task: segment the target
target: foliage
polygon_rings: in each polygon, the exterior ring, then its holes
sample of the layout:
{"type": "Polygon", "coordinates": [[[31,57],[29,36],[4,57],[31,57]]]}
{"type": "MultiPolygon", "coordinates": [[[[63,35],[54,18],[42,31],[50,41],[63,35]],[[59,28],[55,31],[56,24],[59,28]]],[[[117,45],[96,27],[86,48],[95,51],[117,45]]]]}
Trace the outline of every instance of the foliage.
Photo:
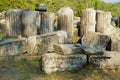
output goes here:
{"type": "Polygon", "coordinates": [[[118,16],[120,15],[120,3],[106,3],[100,0],[3,0],[5,1],[1,0],[0,1],[0,11],[9,10],[7,9],[14,8],[20,8],[24,10],[25,9],[29,8],[30,10],[34,10],[35,4],[38,3],[45,3],[48,11],[56,12],[62,7],[71,7],[74,11],[75,16],[80,16],[80,12],[81,10],[86,8],[91,7],[97,10],[111,11],[113,16],[117,17],[118,16]]]}

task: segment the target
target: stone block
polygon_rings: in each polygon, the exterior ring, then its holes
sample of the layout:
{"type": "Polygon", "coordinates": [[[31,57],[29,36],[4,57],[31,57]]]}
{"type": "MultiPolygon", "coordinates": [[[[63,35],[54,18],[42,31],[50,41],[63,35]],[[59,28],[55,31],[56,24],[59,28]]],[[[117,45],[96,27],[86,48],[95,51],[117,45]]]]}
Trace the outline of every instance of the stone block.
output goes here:
{"type": "Polygon", "coordinates": [[[54,45],[55,53],[56,53],[64,55],[71,54],[83,54],[83,49],[81,47],[77,46],[76,46],[73,44],[56,44],[54,45]]]}
{"type": "Polygon", "coordinates": [[[104,54],[103,55],[91,56],[90,61],[90,62],[96,66],[96,67],[104,69],[111,69],[120,68],[120,52],[112,51],[104,51],[104,54]]]}
{"type": "Polygon", "coordinates": [[[26,52],[26,39],[22,38],[23,39],[7,39],[1,42],[0,43],[0,56],[12,56],[19,55],[19,54],[24,52],[25,50],[26,52]]]}
{"type": "Polygon", "coordinates": [[[94,46],[98,46],[102,48],[102,49],[106,49],[106,45],[107,47],[109,40],[110,42],[110,37],[107,35],[102,34],[98,32],[93,33],[91,32],[90,32],[86,34],[82,37],[82,45],[86,45],[96,47],[94,46]]]}
{"type": "Polygon", "coordinates": [[[15,37],[21,36],[22,28],[22,10],[20,9],[9,9],[5,14],[5,18],[6,22],[5,20],[6,24],[6,28],[8,36],[15,37]]]}
{"type": "Polygon", "coordinates": [[[56,44],[60,44],[64,43],[62,44],[67,43],[67,36],[66,32],[62,31],[57,31],[55,32],[43,34],[37,37],[37,43],[39,47],[39,54],[41,54],[49,52],[53,52],[54,50],[53,45],[56,44]]]}
{"type": "Polygon", "coordinates": [[[83,66],[86,62],[86,56],[83,54],[69,55],[62,55],[55,53],[48,53],[44,54],[42,59],[43,63],[42,62],[43,66],[43,70],[48,74],[55,73],[55,72],[68,71],[76,69],[83,67],[83,66]]]}
{"type": "Polygon", "coordinates": [[[81,50],[82,50],[84,54],[91,55],[102,55],[103,54],[103,50],[99,47],[93,47],[92,45],[92,47],[84,45],[79,44],[75,44],[75,46],[81,48],[81,50]]]}
{"type": "Polygon", "coordinates": [[[111,44],[110,42],[111,49],[109,50],[113,51],[117,51],[120,52],[120,38],[118,37],[111,37],[111,44]]]}
{"type": "Polygon", "coordinates": [[[35,55],[39,52],[38,51],[37,48],[38,50],[37,46],[38,48],[37,43],[37,36],[29,36],[27,39],[27,51],[29,55],[35,55]]]}

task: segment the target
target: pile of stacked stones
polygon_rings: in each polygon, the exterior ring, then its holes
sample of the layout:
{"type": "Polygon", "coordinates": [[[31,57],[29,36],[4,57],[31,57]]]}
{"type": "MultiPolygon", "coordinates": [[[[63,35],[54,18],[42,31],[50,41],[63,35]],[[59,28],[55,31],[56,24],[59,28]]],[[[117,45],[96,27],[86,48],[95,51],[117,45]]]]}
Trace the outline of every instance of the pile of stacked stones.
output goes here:
{"type": "Polygon", "coordinates": [[[111,13],[109,12],[97,11],[93,9],[89,8],[85,10],[82,11],[80,21],[80,29],[79,27],[80,32],[79,34],[81,37],[81,42],[79,45],[78,43],[74,44],[68,44],[70,38],[75,36],[77,36],[72,33],[77,33],[73,31],[73,21],[73,11],[71,8],[67,7],[63,7],[58,11],[57,16],[57,30],[59,31],[54,31],[54,24],[56,20],[56,14],[49,12],[28,11],[23,11],[19,9],[11,9],[7,11],[6,12],[6,30],[7,36],[9,36],[7,39],[0,42],[0,56],[10,56],[19,55],[26,52],[30,55],[42,55],[42,66],[45,72],[49,74],[52,73],[59,71],[64,71],[82,68],[84,64],[89,63],[91,63],[96,66],[102,68],[119,68],[120,64],[119,51],[120,51],[119,46],[120,39],[119,38],[119,30],[114,28],[111,24],[111,13]],[[41,29],[40,30],[39,34],[37,34],[37,28],[41,29]]]}
{"type": "MultiPolygon", "coordinates": [[[[81,21],[80,30],[81,40],[81,44],[55,44],[53,45],[54,49],[54,53],[47,53],[43,55],[43,68],[48,74],[53,73],[59,71],[73,70],[74,69],[81,68],[84,64],[89,63],[91,63],[97,67],[102,68],[110,68],[114,69],[115,68],[119,68],[120,66],[119,41],[119,30],[115,29],[112,25],[111,27],[111,13],[109,12],[97,11],[93,9],[89,8],[87,9],[82,11],[81,16],[81,18],[80,23],[81,21]]],[[[67,14],[68,11],[63,8],[60,8],[62,9],[58,12],[58,16],[62,18],[58,18],[59,22],[61,19],[61,23],[58,22],[58,25],[61,29],[67,32],[68,36],[69,39],[70,37],[70,30],[72,29],[67,28],[70,26],[67,27],[67,18],[61,16],[69,16],[70,14],[70,10],[67,14]],[[65,10],[66,12],[64,15],[65,10]],[[60,23],[62,26],[59,25],[60,23]],[[61,15],[59,14],[62,13],[61,15]],[[68,29],[64,29],[66,28],[68,29]]],[[[70,22],[70,21],[68,22],[69,24],[70,22]]],[[[72,31],[71,32],[72,34],[72,31]]]]}

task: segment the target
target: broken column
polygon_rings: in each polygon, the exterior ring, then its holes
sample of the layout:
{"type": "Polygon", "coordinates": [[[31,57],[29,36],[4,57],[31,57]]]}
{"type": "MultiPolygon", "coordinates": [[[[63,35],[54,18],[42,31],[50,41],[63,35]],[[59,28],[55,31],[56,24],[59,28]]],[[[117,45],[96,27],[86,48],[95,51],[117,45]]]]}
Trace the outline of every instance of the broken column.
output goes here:
{"type": "Polygon", "coordinates": [[[22,17],[22,27],[23,25],[22,34],[23,37],[33,36],[37,34],[37,26],[36,22],[37,18],[37,13],[39,12],[35,11],[24,11],[22,17]]]}
{"type": "Polygon", "coordinates": [[[71,37],[73,33],[73,10],[71,8],[67,7],[65,7],[61,8],[58,12],[58,30],[62,30],[67,32],[68,37],[71,37]]]}
{"type": "Polygon", "coordinates": [[[18,9],[11,9],[7,11],[5,15],[6,20],[6,24],[7,26],[6,25],[7,34],[8,36],[15,37],[21,36],[22,22],[21,17],[22,19],[22,10],[18,9]]]}
{"type": "Polygon", "coordinates": [[[98,12],[97,13],[97,17],[96,15],[97,18],[96,31],[104,34],[111,34],[112,33],[111,30],[112,28],[111,23],[111,19],[112,15],[111,17],[111,12],[104,12],[100,11],[98,12]]]}
{"type": "Polygon", "coordinates": [[[42,12],[40,13],[41,15],[41,20],[40,33],[41,34],[52,32],[53,32],[54,28],[54,22],[55,14],[51,12],[47,13],[49,12],[42,12]]]}
{"type": "Polygon", "coordinates": [[[80,35],[82,36],[87,33],[90,32],[95,32],[96,18],[96,11],[94,9],[88,8],[87,9],[82,11],[81,13],[81,17],[80,20],[81,18],[80,22],[81,20],[80,31],[80,35]]]}

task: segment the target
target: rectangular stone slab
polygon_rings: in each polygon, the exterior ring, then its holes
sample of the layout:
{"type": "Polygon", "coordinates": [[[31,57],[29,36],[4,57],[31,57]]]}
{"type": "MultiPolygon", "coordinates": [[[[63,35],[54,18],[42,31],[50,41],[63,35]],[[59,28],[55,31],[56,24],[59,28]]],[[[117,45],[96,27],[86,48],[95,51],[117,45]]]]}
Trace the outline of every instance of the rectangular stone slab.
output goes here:
{"type": "Polygon", "coordinates": [[[76,44],[55,44],[54,47],[55,52],[58,54],[66,55],[67,54],[83,54],[83,49],[82,48],[78,46],[78,47],[74,45],[76,44]]]}
{"type": "Polygon", "coordinates": [[[70,55],[62,55],[55,53],[47,53],[43,55],[42,58],[42,60],[43,64],[42,62],[43,70],[48,74],[49,74],[62,71],[68,71],[76,69],[83,67],[83,66],[86,62],[86,55],[82,54],[70,55]]]}
{"type": "Polygon", "coordinates": [[[112,69],[113,68],[120,68],[120,52],[112,51],[104,51],[104,54],[103,55],[95,56],[91,56],[90,61],[92,63],[97,67],[105,69],[108,68],[112,69]]]}
{"type": "Polygon", "coordinates": [[[4,41],[0,42],[0,56],[13,56],[18,55],[26,50],[26,39],[24,38],[20,39],[8,39],[4,41]]]}

